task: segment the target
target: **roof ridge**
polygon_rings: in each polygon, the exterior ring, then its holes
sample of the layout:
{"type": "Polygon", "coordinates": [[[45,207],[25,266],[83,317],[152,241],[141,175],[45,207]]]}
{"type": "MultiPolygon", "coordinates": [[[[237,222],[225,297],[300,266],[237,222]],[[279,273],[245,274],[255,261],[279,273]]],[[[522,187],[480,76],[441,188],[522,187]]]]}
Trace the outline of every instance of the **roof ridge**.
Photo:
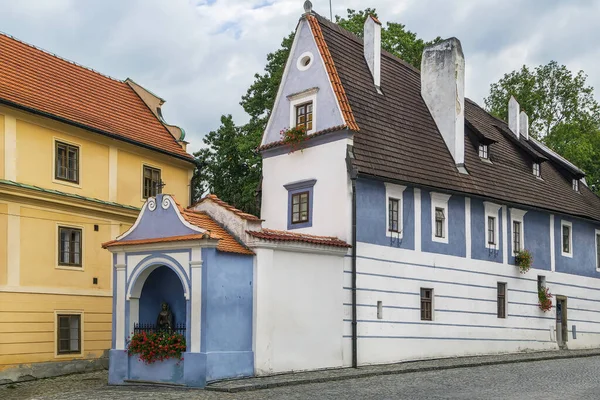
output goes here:
{"type": "Polygon", "coordinates": [[[0,35],[4,36],[10,39],[29,47],[42,52],[48,55],[57,59],[76,66],[84,69],[94,73],[108,79],[121,83],[126,83],[122,80],[118,79],[106,74],[100,72],[90,67],[81,64],[61,56],[57,55],[57,54],[45,49],[27,42],[5,32],[0,29],[0,35]]]}

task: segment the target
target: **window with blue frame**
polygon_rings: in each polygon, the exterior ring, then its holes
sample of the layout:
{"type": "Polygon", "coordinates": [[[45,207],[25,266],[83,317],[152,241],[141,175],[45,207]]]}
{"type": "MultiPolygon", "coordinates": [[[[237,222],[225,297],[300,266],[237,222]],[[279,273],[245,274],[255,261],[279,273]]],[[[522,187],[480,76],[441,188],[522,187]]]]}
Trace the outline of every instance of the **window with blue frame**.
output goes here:
{"type": "Polygon", "coordinates": [[[288,192],[287,225],[287,230],[310,227],[312,226],[314,204],[313,203],[313,190],[316,180],[313,179],[286,184],[284,187],[288,192]]]}

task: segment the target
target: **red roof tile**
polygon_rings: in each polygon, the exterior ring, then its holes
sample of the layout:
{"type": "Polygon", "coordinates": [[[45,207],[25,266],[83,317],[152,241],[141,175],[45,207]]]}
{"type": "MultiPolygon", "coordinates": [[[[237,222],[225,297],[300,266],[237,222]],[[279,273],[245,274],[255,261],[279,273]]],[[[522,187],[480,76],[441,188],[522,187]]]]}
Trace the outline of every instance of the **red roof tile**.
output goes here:
{"type": "Polygon", "coordinates": [[[300,242],[336,247],[341,247],[348,248],[352,246],[336,237],[323,236],[319,236],[293,232],[268,229],[263,229],[260,231],[247,231],[248,234],[259,239],[275,241],[300,242]]]}
{"type": "Polygon", "coordinates": [[[127,240],[117,241],[119,240],[113,240],[102,244],[102,248],[107,248],[117,246],[139,245],[144,244],[162,243],[166,242],[185,241],[199,240],[207,238],[216,239],[218,237],[214,237],[208,233],[206,234],[195,234],[187,235],[156,238],[147,239],[127,240]]]}
{"type": "Polygon", "coordinates": [[[197,205],[203,202],[208,199],[214,202],[224,208],[230,211],[243,219],[253,221],[261,221],[261,219],[251,214],[243,212],[243,211],[236,208],[222,200],[213,194],[209,194],[200,200],[190,207],[191,210],[197,205]]]}
{"type": "Polygon", "coordinates": [[[0,102],[9,105],[26,109],[63,122],[82,126],[90,130],[146,147],[184,159],[192,160],[192,156],[185,152],[161,122],[127,83],[114,79],[51,54],[6,35],[0,34],[0,102]]]}

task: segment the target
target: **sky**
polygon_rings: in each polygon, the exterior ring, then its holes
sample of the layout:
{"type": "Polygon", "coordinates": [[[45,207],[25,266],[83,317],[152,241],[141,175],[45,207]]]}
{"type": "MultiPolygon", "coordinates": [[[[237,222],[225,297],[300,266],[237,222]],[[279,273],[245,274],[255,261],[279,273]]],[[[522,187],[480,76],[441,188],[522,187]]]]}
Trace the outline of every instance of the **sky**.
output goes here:
{"type": "MultiPolygon", "coordinates": [[[[231,114],[239,125],[248,120],[239,103],[257,73],[263,72],[267,54],[279,48],[282,39],[294,30],[303,10],[304,0],[78,0],[0,0],[0,31],[118,79],[130,78],[166,100],[161,110],[166,120],[185,129],[190,151],[203,147],[202,137],[219,126],[221,114],[231,114]]],[[[587,83],[595,88],[595,98],[600,99],[600,47],[597,43],[600,33],[600,0],[332,0],[333,15],[346,16],[346,9],[376,8],[381,22],[400,22],[423,39],[456,37],[461,41],[466,61],[466,95],[482,105],[491,84],[507,73],[525,64],[533,67],[554,60],[574,71],[584,70],[588,76],[587,83]]],[[[329,0],[313,0],[313,10],[324,16],[330,16],[329,0]]]]}

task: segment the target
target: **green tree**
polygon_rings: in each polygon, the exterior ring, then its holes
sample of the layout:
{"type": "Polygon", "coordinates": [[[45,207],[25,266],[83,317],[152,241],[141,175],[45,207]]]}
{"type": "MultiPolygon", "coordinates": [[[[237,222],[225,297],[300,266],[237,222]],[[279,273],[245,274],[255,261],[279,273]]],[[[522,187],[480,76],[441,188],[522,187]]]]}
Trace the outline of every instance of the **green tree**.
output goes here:
{"type": "Polygon", "coordinates": [[[600,107],[593,96],[594,89],[586,84],[587,75],[581,70],[575,75],[565,66],[552,61],[546,65],[541,65],[532,70],[525,65],[520,69],[506,74],[497,82],[490,85],[490,94],[484,101],[487,110],[494,115],[507,121],[508,113],[508,102],[511,95],[517,99],[522,109],[528,114],[530,121],[530,134],[543,142],[559,154],[575,164],[586,172],[588,185],[596,185],[596,190],[600,193],[600,107]]]}
{"type": "MultiPolygon", "coordinates": [[[[261,174],[261,157],[255,150],[259,145],[274,103],[294,37],[294,32],[284,38],[279,49],[267,55],[267,63],[262,74],[255,74],[254,81],[242,98],[240,103],[250,118],[248,124],[236,126],[231,116],[222,116],[219,129],[206,135],[203,141],[206,147],[194,154],[199,167],[193,179],[193,192],[196,198],[207,192],[212,192],[228,203],[247,212],[258,215],[259,209],[256,199],[256,191],[259,185],[261,174]]],[[[419,69],[422,49],[430,43],[417,38],[415,33],[406,30],[404,25],[396,23],[389,23],[382,30],[382,48],[402,58],[419,69]]],[[[336,17],[336,22],[353,33],[362,37],[364,21],[369,14],[377,15],[375,9],[368,8],[363,11],[348,10],[348,16],[344,18],[336,17]]],[[[437,37],[434,42],[441,40],[437,37]]]]}
{"type": "MultiPolygon", "coordinates": [[[[432,44],[439,43],[442,39],[437,37],[431,41],[427,42],[417,37],[416,33],[407,30],[404,24],[393,22],[387,22],[387,26],[382,28],[381,38],[383,49],[393,54],[419,69],[421,65],[421,59],[424,48],[432,44]]],[[[363,34],[364,22],[369,15],[377,16],[376,9],[368,8],[362,11],[358,11],[351,9],[347,9],[347,17],[343,18],[336,15],[336,23],[353,33],[362,38],[363,34]]]]}

